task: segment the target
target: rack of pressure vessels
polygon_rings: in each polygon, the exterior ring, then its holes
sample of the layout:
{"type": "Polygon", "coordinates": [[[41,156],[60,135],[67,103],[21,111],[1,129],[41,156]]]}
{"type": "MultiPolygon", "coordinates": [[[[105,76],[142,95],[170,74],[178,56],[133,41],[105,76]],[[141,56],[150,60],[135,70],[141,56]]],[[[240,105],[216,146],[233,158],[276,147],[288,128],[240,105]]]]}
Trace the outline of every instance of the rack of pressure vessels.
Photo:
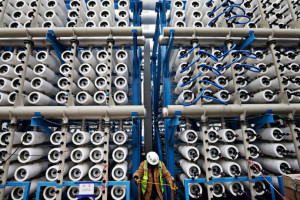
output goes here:
{"type": "MultiPolygon", "coordinates": [[[[253,149],[264,148],[260,152],[267,151],[261,142],[258,148],[255,143],[249,141],[248,135],[252,131],[258,134],[262,129],[251,130],[252,125],[256,124],[258,128],[269,127],[275,122],[270,113],[285,116],[286,127],[280,130],[283,137],[289,137],[284,144],[274,143],[270,144],[294,153],[285,164],[294,174],[299,170],[300,158],[298,132],[295,125],[294,117],[300,110],[298,104],[297,86],[291,86],[298,80],[288,76],[298,73],[299,63],[293,57],[298,55],[298,37],[299,19],[298,14],[299,6],[296,1],[242,1],[234,5],[225,4],[226,1],[181,1],[172,0],[158,3],[156,9],[158,19],[155,32],[152,59],[153,93],[158,95],[153,100],[155,135],[155,149],[166,163],[168,169],[176,179],[176,184],[185,188],[177,190],[177,196],[187,199],[201,197],[202,193],[209,199],[216,197],[224,197],[225,191],[232,196],[239,196],[239,191],[250,198],[262,198],[269,193],[267,199],[276,199],[281,197],[274,192],[273,185],[284,196],[283,185],[281,175],[286,173],[279,173],[267,167],[265,163],[251,163],[253,158],[253,149]],[[223,164],[218,163],[210,157],[210,147],[216,145],[210,142],[210,133],[217,137],[222,138],[215,149],[223,152],[232,147],[221,134],[225,134],[230,128],[239,142],[237,151],[243,154],[238,162],[234,163],[223,154],[223,164]],[[245,172],[242,177],[230,175],[230,171],[224,171],[234,165],[243,168],[239,172],[245,172]],[[235,122],[233,126],[224,126],[214,129],[211,118],[221,124],[226,120],[235,122]],[[203,143],[188,144],[184,137],[192,132],[195,141],[203,141],[203,143]],[[202,176],[190,176],[188,170],[194,168],[202,176]],[[193,154],[201,158],[200,163],[190,161],[193,154]],[[271,172],[267,175],[261,172],[255,175],[261,168],[271,172]],[[229,13],[232,8],[237,9],[235,15],[229,13]],[[248,174],[247,162],[253,167],[248,174]],[[294,44],[287,42],[282,38],[290,38],[294,44]],[[249,83],[249,79],[254,81],[247,88],[243,88],[249,83]],[[219,177],[212,174],[213,169],[218,172],[219,177]],[[233,192],[232,188],[238,188],[237,193],[233,192]],[[182,120],[187,127],[181,127],[182,120]],[[261,86],[270,81],[268,86],[261,86]],[[276,94],[268,95],[273,90],[276,94]],[[255,118],[250,123],[248,118],[255,118]],[[279,47],[289,45],[284,49],[279,47]],[[204,192],[203,185],[208,191],[204,192]],[[261,166],[256,169],[255,164],[261,166]],[[247,58],[237,59],[241,56],[247,58]],[[265,91],[269,86],[271,90],[265,91]],[[259,92],[266,94],[260,96],[259,92]],[[215,41],[212,47],[211,41],[215,41]],[[291,136],[283,136],[285,133],[291,136]],[[227,89],[232,90],[227,93],[227,89]]],[[[264,152],[264,159],[276,158],[275,154],[268,152],[264,152]]],[[[167,188],[169,197],[171,189],[167,188]]],[[[268,140],[260,138],[258,141],[268,140]]],[[[279,163],[281,158],[277,157],[279,163]]]]}

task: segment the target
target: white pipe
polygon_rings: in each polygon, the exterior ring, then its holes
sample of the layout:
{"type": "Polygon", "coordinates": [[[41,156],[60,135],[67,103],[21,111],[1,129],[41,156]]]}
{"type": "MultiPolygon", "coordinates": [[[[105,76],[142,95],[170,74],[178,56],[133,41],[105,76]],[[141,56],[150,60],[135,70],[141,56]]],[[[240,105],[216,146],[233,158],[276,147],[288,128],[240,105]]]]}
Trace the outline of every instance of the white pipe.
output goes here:
{"type": "Polygon", "coordinates": [[[69,172],[69,178],[73,181],[79,181],[88,174],[89,169],[91,168],[92,164],[91,162],[84,162],[84,163],[76,165],[71,168],[69,172]]]}
{"type": "MultiPolygon", "coordinates": [[[[120,10],[117,14],[117,19],[118,17],[119,21],[123,21],[127,23],[128,24],[130,24],[130,19],[129,12],[128,12],[124,10],[120,10]]],[[[141,16],[141,21],[144,21],[141,23],[145,24],[146,20],[145,22],[145,14],[144,16],[142,11],[141,16]]]]}
{"type": "MultiPolygon", "coordinates": [[[[222,166],[219,164],[214,162],[210,162],[209,165],[208,170],[209,168],[209,172],[213,179],[214,178],[221,178],[221,177],[226,174],[224,174],[222,166]]],[[[204,160],[200,159],[197,160],[197,165],[199,165],[200,166],[202,170],[206,171],[206,168],[204,160]]]]}
{"type": "Polygon", "coordinates": [[[65,152],[64,152],[59,148],[54,148],[50,150],[48,154],[48,158],[49,162],[54,163],[58,163],[61,159],[65,159],[69,157],[71,152],[73,149],[74,148],[67,147],[66,148],[65,152]],[[62,157],[62,153],[64,153],[64,157],[62,157]]]}
{"type": "Polygon", "coordinates": [[[95,145],[99,145],[103,144],[104,140],[104,134],[105,136],[104,132],[100,131],[96,131],[92,133],[91,138],[91,142],[95,145]]]}
{"type": "MultiPolygon", "coordinates": [[[[266,186],[264,182],[262,181],[257,181],[254,183],[254,187],[256,194],[256,195],[260,196],[263,195],[266,191],[266,186]]],[[[249,182],[242,182],[242,183],[246,189],[247,188],[249,190],[250,190],[250,186],[249,182]]]]}
{"type": "Polygon", "coordinates": [[[233,177],[237,177],[241,175],[241,168],[237,163],[229,161],[224,160],[220,160],[219,163],[222,167],[225,173],[230,176],[233,177]]]}
{"type": "Polygon", "coordinates": [[[20,63],[17,58],[17,57],[14,53],[7,51],[6,51],[2,53],[1,57],[1,61],[8,64],[13,65],[15,65],[20,64],[20,63]]]}
{"type": "Polygon", "coordinates": [[[259,129],[258,132],[260,135],[262,140],[275,141],[281,141],[283,138],[283,134],[281,130],[282,129],[276,128],[262,128],[264,129],[259,129]]]}
{"type": "Polygon", "coordinates": [[[257,143],[258,148],[265,154],[273,157],[282,158],[285,156],[286,156],[286,152],[287,150],[285,146],[281,144],[275,143],[257,143]]]}
{"type": "MultiPolygon", "coordinates": [[[[21,150],[21,148],[13,147],[12,149],[12,153],[15,155],[11,155],[10,160],[10,161],[14,161],[18,159],[18,154],[21,150]]],[[[0,159],[1,161],[5,161],[5,156],[7,153],[7,152],[6,148],[1,148],[0,151],[0,159]]]]}
{"type": "Polygon", "coordinates": [[[190,81],[190,77],[188,76],[183,76],[178,82],[176,87],[174,91],[176,95],[180,95],[183,91],[184,90],[186,90],[190,88],[193,84],[193,82],[191,82],[188,84],[182,87],[181,85],[188,83],[190,81]]]}
{"type": "MultiPolygon", "coordinates": [[[[110,0],[103,0],[101,3],[101,9],[103,10],[107,10],[112,13],[116,12],[115,11],[114,6],[114,2],[110,0]]],[[[122,6],[124,4],[120,5],[119,6],[119,10],[121,5],[122,6]]]]}
{"type": "Polygon", "coordinates": [[[54,72],[58,71],[58,67],[59,63],[57,61],[54,56],[50,55],[52,54],[45,51],[39,51],[36,55],[36,57],[37,61],[48,66],[51,70],[56,71],[54,72]]]}
{"type": "Polygon", "coordinates": [[[201,21],[202,15],[203,14],[199,11],[197,10],[193,10],[195,11],[192,11],[191,15],[187,15],[186,20],[187,26],[192,27],[195,22],[200,21],[201,21]]]}
{"type": "Polygon", "coordinates": [[[131,67],[129,59],[130,59],[128,54],[127,51],[123,50],[118,50],[120,51],[117,51],[116,55],[117,63],[122,63],[126,64],[129,68],[131,67]]]}
{"type": "MultiPolygon", "coordinates": [[[[21,186],[17,186],[16,188],[15,186],[11,193],[11,198],[14,200],[20,200],[25,199],[25,197],[23,198],[25,190],[25,187],[21,186]]],[[[35,193],[37,189],[37,184],[40,182],[45,182],[46,180],[46,178],[44,177],[40,177],[40,178],[32,180],[31,181],[30,189],[29,190],[29,195],[31,195],[35,193]]]]}
{"type": "Polygon", "coordinates": [[[2,64],[0,67],[0,76],[4,78],[14,78],[16,76],[14,72],[14,68],[7,64],[2,64]]]}
{"type": "Polygon", "coordinates": [[[72,186],[70,187],[69,187],[67,191],[67,195],[68,199],[73,200],[77,200],[76,196],[79,195],[79,190],[78,186],[72,186]]]}
{"type": "Polygon", "coordinates": [[[200,138],[203,142],[203,134],[206,134],[207,136],[208,143],[216,143],[219,139],[219,137],[218,132],[212,129],[207,130],[207,133],[205,133],[201,132],[203,131],[198,132],[199,139],[200,138]]]}
{"type": "Polygon", "coordinates": [[[50,142],[54,145],[61,145],[62,141],[63,143],[63,138],[65,134],[67,134],[66,143],[68,143],[72,141],[72,136],[70,132],[65,133],[65,132],[60,131],[56,131],[52,133],[50,137],[50,142]]]}
{"type": "MultiPolygon", "coordinates": [[[[7,179],[12,178],[14,175],[15,170],[21,166],[21,164],[19,163],[12,163],[11,165],[10,163],[7,174],[7,179]]],[[[1,166],[0,169],[3,170],[3,166],[1,166]]],[[[12,162],[11,158],[10,159],[12,162]]]]}
{"type": "Polygon", "coordinates": [[[258,103],[256,104],[260,103],[260,104],[273,102],[275,99],[276,95],[270,90],[264,90],[260,92],[254,94],[252,98],[250,100],[251,103],[258,103]]]}
{"type": "Polygon", "coordinates": [[[47,156],[50,150],[50,147],[44,146],[40,147],[28,148],[23,148],[18,154],[18,161],[21,163],[28,163],[39,159],[43,157],[47,156]]]}
{"type": "Polygon", "coordinates": [[[87,2],[87,7],[89,11],[93,11],[97,13],[100,13],[101,11],[101,3],[95,0],[91,0],[87,2]]]}
{"type": "Polygon", "coordinates": [[[74,63],[75,70],[76,68],[77,70],[80,65],[80,62],[78,58],[76,56],[75,57],[71,51],[65,51],[62,53],[62,57],[63,61],[69,64],[72,63],[74,63]]]}
{"type": "Polygon", "coordinates": [[[22,24],[27,23],[25,22],[30,21],[30,18],[23,12],[19,10],[17,10],[13,12],[12,15],[13,20],[22,24]]]}
{"type": "Polygon", "coordinates": [[[115,92],[114,96],[114,100],[116,104],[120,105],[124,105],[128,104],[128,98],[127,94],[123,91],[118,91],[116,92],[115,92]]]}
{"type": "Polygon", "coordinates": [[[129,152],[128,153],[128,148],[126,147],[117,147],[117,148],[113,150],[112,155],[113,160],[118,163],[124,162],[129,152]]]}
{"type": "Polygon", "coordinates": [[[16,21],[13,22],[9,24],[9,28],[13,28],[17,29],[18,28],[23,28],[24,27],[20,22],[16,21]]]}
{"type": "Polygon", "coordinates": [[[88,64],[92,67],[95,67],[97,65],[97,61],[92,52],[87,50],[88,51],[83,51],[81,54],[81,59],[84,63],[88,64]]]}
{"type": "Polygon", "coordinates": [[[249,83],[245,88],[247,90],[252,91],[256,91],[265,89],[271,87],[272,83],[271,85],[272,82],[271,82],[269,77],[265,76],[262,76],[258,78],[249,83]]]}
{"type": "Polygon", "coordinates": [[[89,156],[91,149],[90,147],[80,147],[78,148],[77,148],[72,151],[70,156],[72,161],[75,163],[80,163],[87,159],[88,157],[89,159],[89,156]]]}
{"type": "Polygon", "coordinates": [[[126,78],[121,76],[119,76],[115,78],[114,83],[115,85],[117,90],[120,90],[125,92],[128,93],[128,83],[126,78]]]}
{"type": "Polygon", "coordinates": [[[93,22],[97,24],[99,23],[99,18],[98,13],[101,11],[97,12],[93,10],[89,10],[86,14],[86,18],[88,19],[88,22],[93,22]]]}
{"type": "Polygon", "coordinates": [[[90,160],[95,163],[98,163],[102,161],[104,157],[105,152],[103,147],[97,147],[93,149],[92,149],[89,154],[90,160]]]}
{"type": "Polygon", "coordinates": [[[59,165],[54,165],[48,168],[46,172],[46,177],[48,181],[57,181],[58,179],[59,174],[61,173],[63,173],[64,177],[67,173],[68,175],[68,172],[74,164],[72,161],[67,161],[69,162],[65,162],[63,172],[61,172],[59,173],[59,165]]]}
{"type": "Polygon", "coordinates": [[[24,1],[17,1],[14,5],[14,6],[16,9],[21,11],[25,13],[29,12],[31,9],[29,5],[24,1]]]}
{"type": "MultiPolygon", "coordinates": [[[[213,196],[218,198],[222,197],[226,197],[225,191],[225,187],[224,187],[223,183],[213,183],[212,186],[212,194],[213,196]]],[[[205,183],[204,184],[204,185],[207,189],[207,184],[205,183]]]]}
{"type": "Polygon", "coordinates": [[[198,148],[201,154],[202,155],[204,156],[208,148],[208,157],[212,160],[218,160],[221,156],[221,152],[219,148],[217,146],[209,145],[207,149],[204,149],[202,145],[197,145],[196,147],[198,148]]]}
{"type": "Polygon", "coordinates": [[[92,81],[89,78],[85,77],[81,77],[78,81],[78,87],[85,91],[90,92],[88,93],[93,94],[97,89],[94,85],[92,81]]]}
{"type": "Polygon", "coordinates": [[[81,131],[77,130],[74,134],[73,133],[72,140],[75,145],[81,145],[86,144],[90,142],[90,134],[89,132],[81,131]]]}
{"type": "Polygon", "coordinates": [[[218,131],[218,135],[221,137],[222,137],[222,141],[225,142],[230,142],[228,143],[234,142],[237,136],[237,134],[231,129],[222,129],[218,131]]]}
{"type": "MultiPolygon", "coordinates": [[[[11,134],[9,133],[11,132],[4,132],[0,133],[0,145],[4,146],[8,145],[9,139],[8,139],[11,134]]],[[[22,138],[23,132],[14,132],[14,136],[12,144],[21,144],[22,142],[22,138]]]]}
{"type": "Polygon", "coordinates": [[[55,73],[54,71],[53,71],[45,65],[42,64],[38,64],[37,66],[36,64],[33,70],[36,75],[46,79],[49,82],[53,84],[56,84],[57,80],[58,82],[58,77],[55,73]]]}
{"type": "Polygon", "coordinates": [[[66,25],[66,27],[77,27],[76,21],[69,21],[66,25]]]}
{"type": "Polygon", "coordinates": [[[112,178],[116,181],[122,181],[126,178],[128,169],[128,162],[126,161],[122,162],[124,163],[120,163],[116,164],[112,170],[112,178]]]}
{"type": "Polygon", "coordinates": [[[198,135],[196,131],[192,130],[186,130],[182,132],[177,132],[177,135],[178,139],[179,139],[186,143],[191,144],[195,143],[198,139],[198,135]]]}
{"type": "Polygon", "coordinates": [[[283,160],[267,158],[266,157],[262,158],[261,159],[260,157],[255,160],[260,163],[266,169],[279,174],[284,175],[290,172],[290,169],[291,167],[288,162],[287,162],[283,160]]]}
{"type": "Polygon", "coordinates": [[[247,172],[248,174],[249,170],[249,167],[251,171],[251,175],[254,176],[261,176],[262,172],[260,171],[264,169],[262,167],[258,162],[254,161],[251,161],[254,163],[249,163],[245,160],[244,159],[240,159],[236,161],[240,166],[243,172],[247,172]],[[257,170],[258,169],[260,170],[257,170]]]}
{"type": "Polygon", "coordinates": [[[114,12],[110,12],[109,10],[102,10],[100,13],[100,18],[101,20],[99,24],[101,28],[101,22],[106,22],[108,26],[114,26],[114,22],[115,22],[113,17],[112,14],[114,12]]]}
{"type": "Polygon", "coordinates": [[[185,17],[185,13],[181,10],[177,10],[173,16],[171,16],[170,25],[172,27],[174,27],[176,22],[179,21],[183,21],[185,17]]]}
{"type": "Polygon", "coordinates": [[[180,159],[178,162],[179,165],[186,175],[191,179],[191,178],[193,179],[197,178],[196,179],[201,175],[201,170],[199,166],[194,163],[189,162],[184,159],[180,159]]]}
{"type": "MultiPolygon", "coordinates": [[[[250,142],[254,142],[256,140],[257,136],[256,131],[251,128],[246,128],[245,133],[247,134],[247,138],[249,141],[250,142]]],[[[235,133],[237,134],[236,140],[241,141],[243,141],[243,134],[241,129],[237,129],[236,131],[235,129],[235,133]]]]}
{"type": "Polygon", "coordinates": [[[92,21],[87,21],[84,25],[84,27],[88,27],[89,28],[93,27],[97,27],[96,23],[92,21]]]}
{"type": "Polygon", "coordinates": [[[114,133],[113,132],[112,138],[113,142],[117,145],[121,145],[125,144],[125,143],[128,139],[128,135],[123,131],[118,131],[114,133]]]}
{"type": "Polygon", "coordinates": [[[241,182],[225,182],[223,183],[226,189],[234,196],[240,196],[244,194],[244,187],[241,182]]]}
{"type": "Polygon", "coordinates": [[[237,148],[235,147],[237,146],[231,145],[218,145],[219,148],[222,153],[223,157],[227,158],[231,160],[234,160],[238,158],[239,156],[239,152],[237,148]]]}
{"type": "Polygon", "coordinates": [[[15,179],[19,182],[25,181],[34,177],[41,174],[43,172],[47,169],[48,165],[48,161],[39,161],[41,162],[36,162],[32,164],[24,165],[23,165],[16,169],[15,173],[14,174],[15,179]]]}
{"type": "Polygon", "coordinates": [[[130,1],[126,0],[121,0],[118,2],[118,6],[119,10],[125,10],[126,12],[130,12],[130,1]]]}
{"type": "Polygon", "coordinates": [[[97,58],[99,63],[102,64],[108,64],[108,54],[106,50],[100,50],[97,54],[97,58]]]}
{"type": "Polygon", "coordinates": [[[282,142],[284,143],[280,143],[288,150],[286,151],[289,155],[296,156],[295,145],[291,142],[282,142]]]}
{"type": "Polygon", "coordinates": [[[119,27],[129,27],[129,24],[125,21],[118,21],[116,26],[119,27]]]}
{"type": "Polygon", "coordinates": [[[171,2],[170,12],[170,16],[174,16],[175,12],[178,10],[183,10],[184,4],[182,1],[178,0],[174,1],[171,2]]]}
{"type": "Polygon", "coordinates": [[[97,74],[101,77],[105,77],[107,75],[108,71],[108,67],[105,63],[101,63],[96,66],[96,70],[97,74]]]}
{"type": "Polygon", "coordinates": [[[5,93],[0,92],[0,106],[9,106],[10,104],[8,100],[8,95],[5,93]]]}
{"type": "Polygon", "coordinates": [[[25,132],[22,136],[21,139],[23,145],[31,145],[40,144],[45,142],[49,142],[49,137],[46,133],[42,132],[30,131],[25,132]]]}
{"type": "Polygon", "coordinates": [[[79,92],[76,96],[76,100],[79,104],[86,105],[92,105],[94,104],[94,100],[92,96],[87,92],[86,91],[83,91],[79,92]]]}
{"type": "Polygon", "coordinates": [[[64,91],[61,91],[57,93],[55,98],[57,103],[60,104],[65,105],[67,104],[68,96],[67,98],[68,94],[68,93],[64,91]]]}
{"type": "Polygon", "coordinates": [[[98,90],[104,91],[106,90],[108,85],[107,83],[107,79],[104,77],[97,77],[94,82],[95,85],[98,90]]]}
{"type": "Polygon", "coordinates": [[[183,100],[185,105],[186,104],[192,103],[195,97],[193,92],[190,90],[184,90],[178,97],[178,98],[175,103],[175,104],[180,105],[182,105],[183,104],[183,100]]]}
{"type": "MultiPolygon", "coordinates": [[[[56,187],[52,186],[49,186],[45,187],[45,188],[43,192],[43,198],[46,200],[55,200],[57,196],[56,189],[56,187]]],[[[67,188],[68,187],[63,187],[62,190],[63,193],[67,188]]]]}
{"type": "Polygon", "coordinates": [[[181,155],[187,159],[187,160],[192,161],[198,160],[200,154],[198,149],[195,147],[194,146],[180,145],[178,148],[179,153],[181,153],[181,155]]]}
{"type": "Polygon", "coordinates": [[[0,91],[9,92],[15,91],[14,90],[14,88],[12,88],[12,84],[10,80],[4,78],[0,78],[0,91]]]}
{"type": "Polygon", "coordinates": [[[63,26],[67,23],[66,22],[65,20],[61,21],[63,20],[60,20],[64,18],[59,18],[59,16],[55,14],[57,13],[53,12],[55,11],[49,10],[44,14],[44,18],[48,21],[50,21],[58,27],[65,27],[63,26]]]}
{"type": "Polygon", "coordinates": [[[186,63],[181,63],[178,68],[177,67],[176,74],[174,80],[177,84],[178,83],[180,79],[184,76],[186,76],[191,72],[192,68],[193,67],[188,68],[188,69],[181,73],[181,70],[183,70],[187,68],[188,66],[188,64],[186,63]]]}
{"type": "Polygon", "coordinates": [[[32,92],[28,95],[28,99],[29,103],[37,106],[46,106],[57,105],[56,101],[55,101],[48,96],[43,94],[39,92],[32,92]]]}
{"type": "MultiPolygon", "coordinates": [[[[14,78],[11,82],[11,87],[15,90],[19,90],[19,88],[21,84],[20,81],[21,83],[21,78],[17,77],[18,78],[14,78]]],[[[24,92],[29,93],[33,91],[33,88],[31,88],[31,85],[29,81],[25,80],[24,81],[23,90],[24,92]]]]}
{"type": "MultiPolygon", "coordinates": [[[[67,76],[72,75],[70,74],[71,72],[71,68],[70,64],[65,64],[67,63],[63,64],[62,64],[59,69],[59,72],[66,77],[69,77],[67,76]]],[[[73,79],[74,81],[78,81],[78,80],[80,77],[77,71],[74,69],[73,72],[73,79]]]]}
{"type": "MultiPolygon", "coordinates": [[[[67,77],[63,77],[59,79],[57,83],[58,87],[62,90],[67,90],[69,89],[69,81],[67,77]]],[[[70,82],[72,89],[74,93],[76,93],[80,91],[81,91],[74,82],[71,82],[71,84],[70,82]]]]}
{"type": "MultiPolygon", "coordinates": [[[[248,147],[248,149],[247,150],[252,158],[257,158],[260,154],[260,150],[257,146],[253,144],[249,144],[248,147]]],[[[237,147],[239,152],[240,152],[242,156],[245,156],[245,149],[243,144],[236,144],[235,146],[237,147]]]]}
{"type": "Polygon", "coordinates": [[[126,194],[126,186],[113,186],[111,190],[111,194],[112,198],[116,200],[120,200],[124,198],[126,194]]]}
{"type": "MultiPolygon", "coordinates": [[[[98,165],[93,165],[95,166],[91,167],[88,173],[89,178],[93,181],[101,181],[102,177],[103,177],[103,173],[104,167],[102,164],[96,164],[98,165]]],[[[128,170],[126,170],[125,175],[127,171],[128,170]]]]}
{"type": "Polygon", "coordinates": [[[36,90],[40,92],[42,92],[47,95],[52,96],[56,95],[59,91],[58,89],[53,86],[53,82],[52,84],[45,80],[39,77],[34,78],[31,82],[31,87],[36,90]]]}
{"type": "MultiPolygon", "coordinates": [[[[28,67],[26,70],[26,79],[31,80],[36,77],[36,75],[31,68],[28,67]]],[[[20,65],[16,65],[14,69],[15,76],[22,75],[23,69],[24,71],[23,64],[18,64],[20,65]]]]}
{"type": "MultiPolygon", "coordinates": [[[[230,101],[231,97],[230,93],[226,90],[222,90],[218,91],[218,92],[214,94],[215,98],[219,99],[224,102],[228,103],[230,101]]],[[[217,101],[213,101],[214,103],[218,103],[217,101]]]]}
{"type": "Polygon", "coordinates": [[[285,161],[288,162],[293,169],[299,170],[299,167],[298,160],[293,158],[284,158],[285,161]]]}
{"type": "MultiPolygon", "coordinates": [[[[189,192],[189,196],[192,198],[200,198],[202,193],[202,186],[198,183],[190,183],[188,184],[189,192]]],[[[184,186],[184,180],[189,178],[183,173],[182,172],[179,176],[179,178],[181,181],[184,186]]]]}
{"type": "Polygon", "coordinates": [[[121,76],[125,78],[126,79],[128,79],[128,69],[127,65],[123,63],[120,63],[115,66],[115,71],[119,77],[120,76],[121,76]]]}
{"type": "Polygon", "coordinates": [[[92,66],[89,64],[83,63],[85,64],[83,64],[79,67],[79,71],[83,76],[87,77],[92,80],[95,80],[96,76],[95,72],[92,66]]]}

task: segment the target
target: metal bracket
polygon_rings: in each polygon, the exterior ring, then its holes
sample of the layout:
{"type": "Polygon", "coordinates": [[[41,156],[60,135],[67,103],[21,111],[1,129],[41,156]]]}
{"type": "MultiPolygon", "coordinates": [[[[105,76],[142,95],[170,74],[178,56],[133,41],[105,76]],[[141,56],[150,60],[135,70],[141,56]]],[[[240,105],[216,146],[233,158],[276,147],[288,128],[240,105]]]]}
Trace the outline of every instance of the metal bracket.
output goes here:
{"type": "Polygon", "coordinates": [[[61,56],[65,49],[63,45],[60,43],[58,41],[55,35],[53,30],[48,30],[48,33],[46,34],[46,38],[52,45],[56,53],[59,58],[61,63],[63,64],[64,62],[62,58],[61,57],[61,56]]]}
{"type": "Polygon", "coordinates": [[[181,113],[180,111],[176,111],[175,113],[175,117],[170,120],[170,124],[167,126],[171,129],[171,133],[168,139],[169,141],[169,143],[174,136],[176,127],[179,125],[179,117],[181,117],[181,113]]]}
{"type": "Polygon", "coordinates": [[[247,49],[248,46],[252,44],[255,40],[255,35],[254,31],[250,31],[249,34],[249,35],[243,43],[239,45],[240,46],[236,49],[240,50],[247,49]]]}

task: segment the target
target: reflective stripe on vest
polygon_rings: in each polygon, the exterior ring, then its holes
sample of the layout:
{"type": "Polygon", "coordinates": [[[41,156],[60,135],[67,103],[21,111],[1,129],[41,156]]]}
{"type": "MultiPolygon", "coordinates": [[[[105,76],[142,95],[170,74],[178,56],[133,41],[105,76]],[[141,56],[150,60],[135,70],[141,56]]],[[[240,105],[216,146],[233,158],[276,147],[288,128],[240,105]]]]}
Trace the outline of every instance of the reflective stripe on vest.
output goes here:
{"type": "MultiPolygon", "coordinates": [[[[145,194],[147,187],[148,175],[148,171],[147,162],[145,159],[144,164],[144,173],[142,179],[141,188],[143,195],[145,194]]],[[[162,194],[164,192],[164,188],[162,184],[164,183],[163,180],[162,169],[163,171],[162,167],[162,163],[163,162],[159,161],[159,171],[160,181],[162,194]]]]}

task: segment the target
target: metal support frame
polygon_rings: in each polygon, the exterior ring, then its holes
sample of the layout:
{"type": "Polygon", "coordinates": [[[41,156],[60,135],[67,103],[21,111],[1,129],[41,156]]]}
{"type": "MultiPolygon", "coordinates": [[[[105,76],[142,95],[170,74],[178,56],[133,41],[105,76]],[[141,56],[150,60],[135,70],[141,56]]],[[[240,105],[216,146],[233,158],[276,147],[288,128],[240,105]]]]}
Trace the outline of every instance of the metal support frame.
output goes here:
{"type": "MultiPolygon", "coordinates": [[[[3,193],[4,195],[4,191],[5,187],[12,186],[16,187],[17,186],[24,187],[24,189],[23,200],[28,200],[29,196],[30,186],[31,186],[31,182],[7,182],[6,184],[0,185],[1,192],[3,189],[3,193]]],[[[1,199],[4,199],[4,197],[1,197],[1,199]]]]}

